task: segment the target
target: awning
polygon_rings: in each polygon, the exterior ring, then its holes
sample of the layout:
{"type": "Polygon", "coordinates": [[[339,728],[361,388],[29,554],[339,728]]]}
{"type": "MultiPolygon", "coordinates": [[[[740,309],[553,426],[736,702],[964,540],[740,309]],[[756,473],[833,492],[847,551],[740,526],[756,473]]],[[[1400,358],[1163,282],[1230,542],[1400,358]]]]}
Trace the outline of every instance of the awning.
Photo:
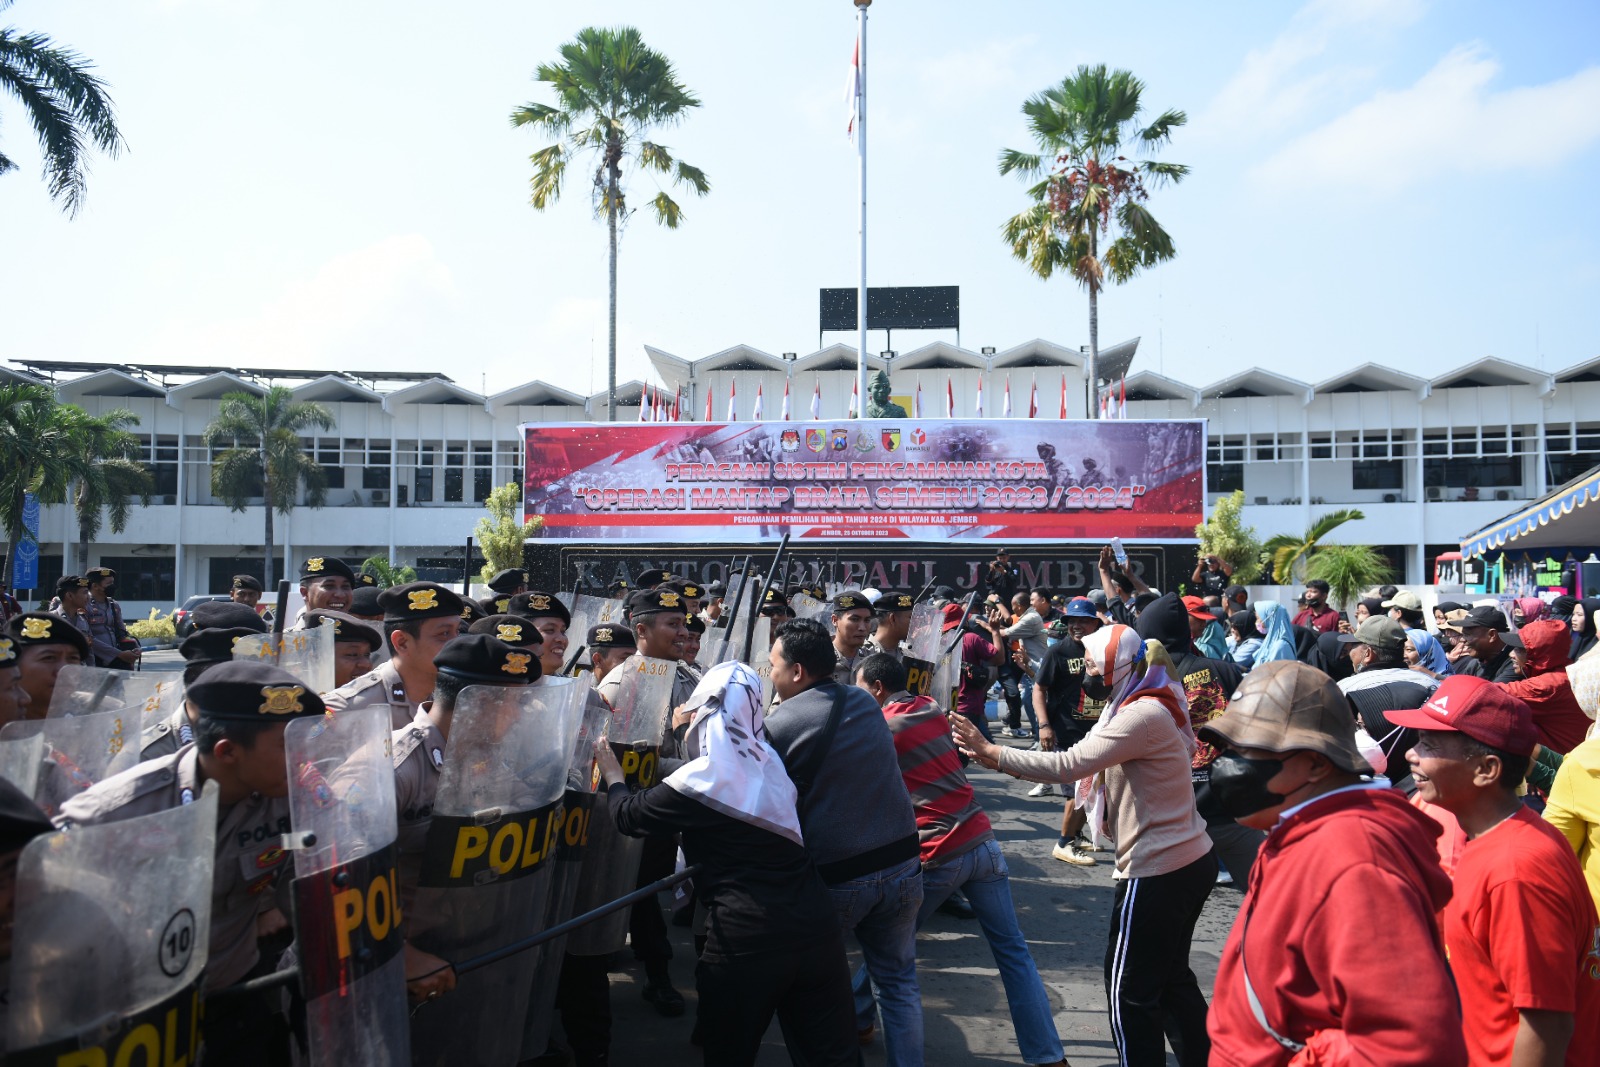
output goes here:
{"type": "Polygon", "coordinates": [[[1589,508],[1585,506],[1600,500],[1600,467],[1546,494],[1543,499],[1497,520],[1468,536],[1460,545],[1463,557],[1478,557],[1509,546],[1520,549],[1600,546],[1600,506],[1589,508]]]}

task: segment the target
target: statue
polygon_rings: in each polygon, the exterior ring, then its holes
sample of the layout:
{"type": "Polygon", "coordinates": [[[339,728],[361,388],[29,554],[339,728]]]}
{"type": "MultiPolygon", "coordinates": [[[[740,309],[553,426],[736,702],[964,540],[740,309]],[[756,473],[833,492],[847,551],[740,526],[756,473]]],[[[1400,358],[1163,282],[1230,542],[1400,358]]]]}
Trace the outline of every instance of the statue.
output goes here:
{"type": "Polygon", "coordinates": [[[890,381],[886,370],[879,370],[868,386],[869,403],[867,407],[866,418],[909,418],[905,408],[889,401],[890,381]]]}

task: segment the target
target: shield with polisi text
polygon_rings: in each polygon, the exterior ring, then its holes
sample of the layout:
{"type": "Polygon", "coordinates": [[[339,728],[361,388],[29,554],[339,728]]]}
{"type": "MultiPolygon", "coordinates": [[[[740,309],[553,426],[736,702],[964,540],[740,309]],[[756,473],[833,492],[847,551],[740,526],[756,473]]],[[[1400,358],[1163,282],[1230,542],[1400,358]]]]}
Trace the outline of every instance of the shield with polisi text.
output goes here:
{"type": "MultiPolygon", "coordinates": [[[[630,789],[639,790],[655,784],[659,777],[660,746],[665,734],[676,671],[676,662],[637,656],[624,663],[615,691],[610,695],[611,717],[606,736],[619,761],[630,789]]],[[[598,794],[590,820],[588,844],[573,911],[576,916],[629,893],[635,888],[644,841],[618,833],[603,792],[598,794]]],[[[622,949],[629,925],[629,909],[624,908],[574,931],[568,938],[567,951],[579,955],[603,955],[622,949]]]]}
{"type": "Polygon", "coordinates": [[[27,720],[9,723],[0,729],[0,742],[40,736],[43,740],[43,753],[33,794],[34,801],[50,816],[58,814],[62,804],[95,783],[138,764],[141,723],[139,709],[125,709],[39,720],[27,720]]]}
{"type": "Polygon", "coordinates": [[[960,684],[963,665],[961,640],[956,629],[940,636],[943,644],[934,674],[933,688],[931,694],[946,712],[957,709],[956,696],[960,684]]]}
{"type": "Polygon", "coordinates": [[[209,782],[194,802],[154,814],[35,838],[21,853],[16,878],[16,909],[11,960],[6,1063],[38,1067],[103,1064],[195,1064],[200,1056],[201,995],[208,955],[218,787],[209,782]]]}
{"type": "Polygon", "coordinates": [[[269,633],[248,635],[237,640],[233,647],[233,659],[237,661],[249,660],[270,663],[289,673],[320,695],[334,690],[335,670],[334,626],[319,626],[309,630],[287,630],[280,634],[269,633]]]}
{"type": "Polygon", "coordinates": [[[374,1067],[407,1062],[410,1054],[405,991],[402,914],[397,869],[397,818],[391,751],[391,722],[387,706],[381,705],[291,721],[284,732],[292,823],[302,842],[309,833],[315,843],[295,850],[292,888],[295,952],[305,1006],[305,1062],[330,1067],[374,1067]]]}
{"type": "Polygon", "coordinates": [[[89,714],[113,710],[137,709],[143,729],[170,718],[183,705],[184,691],[181,672],[134,672],[79,665],[66,665],[58,673],[47,716],[51,718],[89,714]]]}
{"type": "Polygon", "coordinates": [[[908,691],[914,695],[931,695],[948,709],[943,697],[935,693],[935,676],[940,655],[942,611],[931,602],[922,602],[913,607],[907,635],[901,645],[905,665],[908,671],[908,691]]]}
{"type": "MultiPolygon", "coordinates": [[[[583,709],[583,689],[574,679],[553,677],[531,686],[469,686],[456,699],[419,873],[417,894],[406,922],[407,940],[417,948],[457,964],[532,936],[542,929],[558,840],[569,765],[583,709]]],[[[518,1062],[534,959],[534,952],[524,951],[462,975],[454,991],[424,1005],[411,1019],[412,1064],[499,1067],[518,1062]]]]}

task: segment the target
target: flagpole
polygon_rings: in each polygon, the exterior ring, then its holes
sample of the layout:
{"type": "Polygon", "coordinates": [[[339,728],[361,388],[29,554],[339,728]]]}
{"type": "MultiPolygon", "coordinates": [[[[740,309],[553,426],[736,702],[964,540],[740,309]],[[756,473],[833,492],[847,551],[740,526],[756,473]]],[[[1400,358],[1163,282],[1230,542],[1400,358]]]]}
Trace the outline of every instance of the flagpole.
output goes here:
{"type": "Polygon", "coordinates": [[[857,394],[859,398],[856,419],[865,417],[864,405],[867,394],[867,364],[868,294],[867,271],[867,149],[866,145],[867,87],[867,15],[871,0],[853,0],[858,12],[858,57],[857,138],[859,161],[859,262],[857,327],[858,343],[857,394]]]}

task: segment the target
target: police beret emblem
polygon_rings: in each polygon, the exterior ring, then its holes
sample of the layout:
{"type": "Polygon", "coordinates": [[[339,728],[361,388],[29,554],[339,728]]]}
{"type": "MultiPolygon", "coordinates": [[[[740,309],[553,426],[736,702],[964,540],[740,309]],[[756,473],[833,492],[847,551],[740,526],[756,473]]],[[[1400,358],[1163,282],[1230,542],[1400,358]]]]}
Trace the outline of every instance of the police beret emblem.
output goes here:
{"type": "Polygon", "coordinates": [[[325,559],[321,557],[314,557],[306,560],[306,571],[313,573],[322,572],[325,568],[325,559]]]}
{"type": "Polygon", "coordinates": [[[34,640],[44,639],[50,636],[52,628],[52,624],[50,620],[34,618],[25,618],[22,625],[22,636],[27,639],[34,640]]]}
{"type": "Polygon", "coordinates": [[[511,653],[506,656],[506,661],[501,668],[504,673],[519,675],[528,674],[528,665],[531,660],[531,656],[521,653],[511,653]]]}
{"type": "Polygon", "coordinates": [[[241,579],[235,578],[232,584],[232,588],[235,590],[243,590],[244,585],[241,579]]]}
{"type": "Polygon", "coordinates": [[[472,620],[472,608],[469,606],[464,606],[460,614],[460,617],[465,620],[472,620]]]}
{"type": "Polygon", "coordinates": [[[497,614],[506,614],[509,608],[510,600],[509,596],[496,599],[495,604],[497,614]]]}
{"type": "Polygon", "coordinates": [[[408,611],[420,611],[431,610],[438,607],[437,592],[431,589],[408,591],[408,611]]]}
{"type": "Polygon", "coordinates": [[[702,590],[696,585],[690,584],[686,584],[683,588],[684,595],[692,599],[700,597],[702,590]]]}
{"type": "Polygon", "coordinates": [[[0,657],[8,657],[12,655],[13,649],[13,642],[8,638],[0,638],[0,657]]]}
{"type": "Polygon", "coordinates": [[[670,609],[683,607],[682,606],[678,592],[668,590],[659,592],[659,603],[660,607],[670,609]]]}
{"type": "Polygon", "coordinates": [[[299,713],[304,709],[298,698],[306,692],[302,686],[268,686],[261,689],[263,701],[259,709],[260,713],[278,715],[299,713]]]}
{"type": "Polygon", "coordinates": [[[81,588],[88,588],[90,584],[86,578],[80,577],[76,579],[76,585],[81,588]]]}
{"type": "Polygon", "coordinates": [[[521,625],[515,624],[497,624],[496,635],[498,639],[506,643],[519,644],[523,638],[521,625]]]}
{"type": "Polygon", "coordinates": [[[603,627],[596,630],[595,639],[597,643],[608,644],[613,641],[613,630],[609,627],[603,627]]]}
{"type": "Polygon", "coordinates": [[[525,570],[519,572],[522,585],[525,584],[529,581],[529,573],[525,570]]]}
{"type": "Polygon", "coordinates": [[[333,629],[336,638],[342,634],[342,622],[336,619],[332,619],[333,629]]]}
{"type": "Polygon", "coordinates": [[[528,605],[530,609],[538,611],[547,610],[550,606],[550,597],[544,594],[529,594],[528,605]]]}
{"type": "Polygon", "coordinates": [[[765,597],[765,602],[772,602],[776,600],[779,594],[777,590],[769,588],[766,592],[765,597]]]}

